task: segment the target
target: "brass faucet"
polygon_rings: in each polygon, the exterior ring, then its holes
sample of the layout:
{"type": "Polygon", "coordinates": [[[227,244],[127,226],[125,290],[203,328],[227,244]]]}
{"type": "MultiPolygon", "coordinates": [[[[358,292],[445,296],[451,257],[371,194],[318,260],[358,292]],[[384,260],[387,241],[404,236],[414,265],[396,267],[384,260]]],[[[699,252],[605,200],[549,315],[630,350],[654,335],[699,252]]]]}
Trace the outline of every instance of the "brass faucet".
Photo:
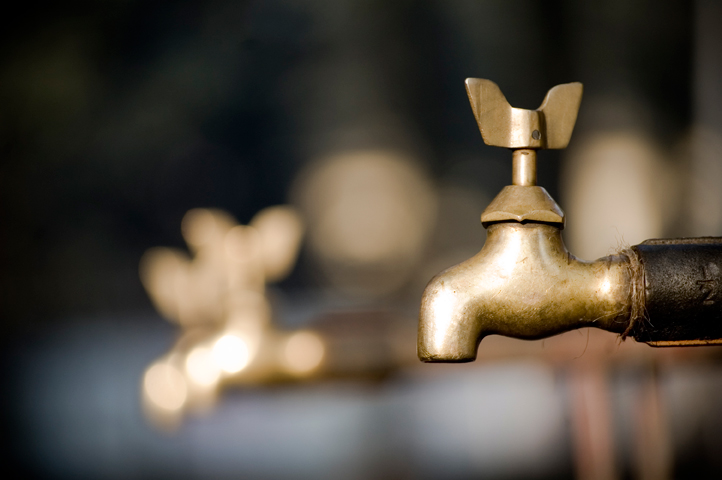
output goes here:
{"type": "Polygon", "coordinates": [[[489,80],[471,78],[466,80],[467,93],[484,141],[488,145],[512,149],[512,185],[506,186],[482,213],[481,222],[487,230],[487,241],[477,255],[440,273],[429,282],[422,297],[418,330],[418,356],[424,362],[465,362],[475,360],[479,343],[485,336],[494,334],[532,340],[583,327],[597,327],[658,346],[719,343],[722,336],[722,299],[713,298],[709,284],[722,285],[722,239],[712,238],[649,241],[592,262],[577,259],[564,247],[561,232],[565,224],[564,213],[543,187],[536,185],[536,154],[539,149],[561,149],[567,146],[575,124],[583,89],[580,83],[558,85],[550,90],[538,110],[512,108],[497,85],[489,80]],[[687,321],[683,312],[696,317],[696,321],[687,321]],[[668,260],[678,254],[677,264],[668,260]]]}

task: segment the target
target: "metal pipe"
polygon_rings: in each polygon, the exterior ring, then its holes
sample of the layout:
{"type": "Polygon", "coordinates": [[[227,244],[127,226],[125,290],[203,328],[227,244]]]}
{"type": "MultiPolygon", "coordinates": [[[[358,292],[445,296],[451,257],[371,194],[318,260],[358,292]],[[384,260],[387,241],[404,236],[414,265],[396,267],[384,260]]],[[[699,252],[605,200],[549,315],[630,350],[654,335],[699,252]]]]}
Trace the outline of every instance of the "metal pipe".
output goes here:
{"type": "Polygon", "coordinates": [[[639,293],[635,300],[638,305],[626,332],[638,341],[658,346],[722,344],[722,237],[702,237],[700,238],[662,239],[648,240],[631,248],[630,256],[635,255],[638,271],[635,288],[639,293]]]}
{"type": "Polygon", "coordinates": [[[537,155],[536,150],[530,149],[517,149],[513,151],[512,158],[512,185],[529,186],[535,186],[537,181],[537,155]]]}

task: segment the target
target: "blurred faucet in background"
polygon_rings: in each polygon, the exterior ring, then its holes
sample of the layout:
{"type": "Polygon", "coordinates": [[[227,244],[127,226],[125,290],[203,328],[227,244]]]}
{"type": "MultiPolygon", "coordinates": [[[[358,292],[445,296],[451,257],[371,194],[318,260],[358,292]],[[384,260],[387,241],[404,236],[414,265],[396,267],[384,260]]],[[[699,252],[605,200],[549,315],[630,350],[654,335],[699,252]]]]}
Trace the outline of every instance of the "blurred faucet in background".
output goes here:
{"type": "Polygon", "coordinates": [[[279,281],[289,274],[297,258],[304,229],[300,215],[290,206],[277,206],[261,210],[247,226],[240,225],[226,212],[209,209],[193,209],[182,220],[182,231],[192,256],[175,249],[160,247],[147,251],[140,263],[141,280],[158,311],[171,322],[180,325],[181,334],[171,349],[145,371],[142,389],[143,403],[149,419],[160,426],[173,427],[178,425],[185,412],[205,410],[214,404],[221,389],[228,385],[259,385],[322,377],[378,378],[401,365],[411,363],[413,356],[413,324],[406,318],[384,310],[362,311],[345,309],[326,311],[313,320],[313,328],[285,329],[279,327],[266,288],[267,283],[279,281]]]}
{"type": "Polygon", "coordinates": [[[189,258],[185,252],[163,247],[149,250],[142,259],[140,269],[142,282],[158,311],[183,329],[180,337],[171,350],[148,368],[143,379],[143,398],[146,409],[151,419],[165,425],[174,425],[186,410],[207,407],[213,403],[220,387],[227,383],[258,383],[310,375],[320,364],[324,356],[324,344],[319,335],[309,331],[282,332],[273,326],[271,308],[266,293],[266,283],[280,280],[289,273],[297,257],[304,227],[299,216],[291,207],[279,206],[265,209],[257,214],[247,226],[238,225],[230,215],[220,210],[196,209],[187,212],[182,223],[183,235],[193,256],[189,258]]]}

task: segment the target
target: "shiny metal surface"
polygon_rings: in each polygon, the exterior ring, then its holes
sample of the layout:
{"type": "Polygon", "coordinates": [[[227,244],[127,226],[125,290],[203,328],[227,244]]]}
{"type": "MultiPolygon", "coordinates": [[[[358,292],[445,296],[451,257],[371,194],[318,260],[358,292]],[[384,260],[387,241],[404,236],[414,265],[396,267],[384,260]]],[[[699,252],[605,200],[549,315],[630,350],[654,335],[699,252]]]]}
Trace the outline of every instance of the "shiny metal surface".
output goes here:
{"type": "Polygon", "coordinates": [[[559,149],[567,147],[575,124],[583,90],[582,84],[577,82],[559,85],[549,90],[541,106],[536,110],[528,110],[511,107],[498,86],[490,80],[473,78],[467,78],[466,83],[467,93],[482,136],[487,145],[518,149],[523,148],[534,148],[559,149]]]}
{"type": "Polygon", "coordinates": [[[422,299],[418,335],[418,355],[421,360],[429,362],[461,362],[474,360],[479,342],[485,336],[495,334],[525,339],[538,339],[581,327],[595,327],[619,333],[623,332],[628,323],[631,301],[631,271],[626,256],[608,256],[593,262],[580,261],[566,250],[558,226],[537,223],[503,222],[489,225],[485,246],[476,256],[437,275],[427,286],[422,299]]]}
{"type": "Polygon", "coordinates": [[[525,186],[535,186],[537,179],[537,158],[536,151],[531,149],[519,149],[513,151],[512,182],[514,185],[525,186]]]}
{"type": "Polygon", "coordinates": [[[537,186],[531,186],[509,185],[504,188],[482,213],[481,218],[482,223],[485,227],[491,223],[496,222],[512,220],[519,222],[534,221],[559,224],[563,229],[565,214],[543,187],[537,186]]]}

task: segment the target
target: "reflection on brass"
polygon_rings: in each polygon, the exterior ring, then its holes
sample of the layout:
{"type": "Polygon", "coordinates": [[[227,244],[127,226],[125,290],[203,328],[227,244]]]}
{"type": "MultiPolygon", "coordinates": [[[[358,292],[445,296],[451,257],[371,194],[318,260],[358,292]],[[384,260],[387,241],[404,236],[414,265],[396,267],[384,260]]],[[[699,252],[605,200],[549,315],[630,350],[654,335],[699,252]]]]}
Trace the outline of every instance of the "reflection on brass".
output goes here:
{"type": "Polygon", "coordinates": [[[519,149],[513,151],[513,165],[512,169],[513,175],[512,181],[513,185],[526,186],[535,186],[537,181],[536,166],[536,151],[531,149],[519,149]]]}
{"type": "Polygon", "coordinates": [[[630,323],[633,286],[637,280],[627,255],[608,256],[593,262],[580,261],[569,253],[562,240],[561,231],[564,226],[564,213],[544,189],[536,185],[536,148],[565,148],[571,136],[581,99],[582,84],[572,83],[551,88],[539,109],[534,111],[512,108],[495,83],[488,80],[467,79],[466,84],[470,101],[485,144],[513,149],[513,185],[505,187],[481,215],[482,224],[487,228],[487,241],[476,256],[439,274],[430,281],[423,294],[418,327],[418,357],[426,362],[459,362],[475,360],[479,343],[484,336],[496,334],[525,339],[538,339],[581,327],[596,327],[622,334],[630,323]]]}

